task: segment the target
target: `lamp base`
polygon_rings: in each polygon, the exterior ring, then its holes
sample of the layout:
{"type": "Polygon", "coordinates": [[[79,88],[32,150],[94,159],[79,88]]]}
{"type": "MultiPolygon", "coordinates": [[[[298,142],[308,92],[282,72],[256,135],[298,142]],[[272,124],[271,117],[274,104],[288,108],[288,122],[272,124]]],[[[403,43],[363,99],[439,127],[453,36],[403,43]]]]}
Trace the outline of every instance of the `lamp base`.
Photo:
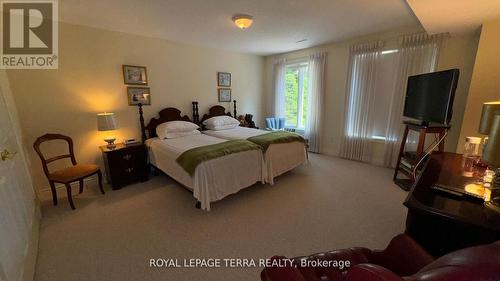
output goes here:
{"type": "Polygon", "coordinates": [[[485,207],[486,207],[491,210],[500,214],[500,169],[495,169],[495,174],[493,178],[491,189],[491,194],[489,202],[485,202],[485,207]]]}
{"type": "Polygon", "coordinates": [[[108,138],[110,139],[105,139],[105,143],[106,142],[109,144],[106,147],[111,150],[115,149],[116,148],[116,144],[114,144],[114,143],[116,139],[117,138],[108,138]]]}

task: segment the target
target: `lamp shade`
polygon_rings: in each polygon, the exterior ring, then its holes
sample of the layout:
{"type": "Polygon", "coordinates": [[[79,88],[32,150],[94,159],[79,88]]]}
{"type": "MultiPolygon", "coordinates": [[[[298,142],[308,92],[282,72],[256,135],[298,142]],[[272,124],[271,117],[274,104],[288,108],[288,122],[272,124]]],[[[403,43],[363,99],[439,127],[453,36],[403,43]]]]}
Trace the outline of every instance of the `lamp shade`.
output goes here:
{"type": "Polygon", "coordinates": [[[483,155],[482,159],[485,163],[494,168],[500,168],[500,115],[496,115],[493,120],[492,124],[488,138],[488,141],[484,148],[483,155]]]}
{"type": "Polygon", "coordinates": [[[488,102],[483,104],[481,119],[479,129],[479,133],[486,135],[488,135],[493,124],[493,120],[495,116],[496,115],[500,115],[500,101],[496,101],[498,102],[488,102]]]}
{"type": "Polygon", "coordinates": [[[114,113],[99,113],[101,114],[97,114],[97,125],[98,131],[104,131],[115,130],[116,128],[116,124],[114,116],[114,113]]]}

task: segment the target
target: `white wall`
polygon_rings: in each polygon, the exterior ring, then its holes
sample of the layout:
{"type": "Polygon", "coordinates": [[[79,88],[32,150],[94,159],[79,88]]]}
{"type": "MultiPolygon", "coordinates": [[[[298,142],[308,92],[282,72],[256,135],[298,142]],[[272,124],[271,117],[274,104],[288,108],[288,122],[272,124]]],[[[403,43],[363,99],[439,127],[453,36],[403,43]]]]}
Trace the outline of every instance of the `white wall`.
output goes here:
{"type": "MultiPolygon", "coordinates": [[[[272,64],[275,59],[285,57],[289,59],[304,57],[319,50],[323,50],[328,52],[326,92],[325,101],[325,111],[321,142],[321,152],[330,155],[338,155],[345,104],[347,72],[349,55],[349,47],[353,44],[378,40],[386,41],[386,48],[397,47],[399,35],[420,31],[422,30],[418,28],[403,28],[398,30],[370,35],[298,51],[289,53],[266,57],[265,68],[265,97],[266,101],[265,116],[271,116],[273,111],[273,102],[274,96],[272,70],[272,64]]],[[[446,143],[446,151],[455,151],[457,144],[472,71],[478,39],[478,34],[466,34],[449,38],[444,42],[439,61],[438,70],[453,68],[459,68],[461,72],[460,82],[458,86],[454,105],[453,126],[446,143]]],[[[382,163],[383,153],[379,150],[383,149],[383,144],[376,143],[374,154],[374,162],[378,164],[382,163]]]]}
{"type": "MultiPolygon", "coordinates": [[[[144,108],[146,122],[164,107],[176,107],[191,117],[191,100],[199,100],[201,115],[209,107],[217,103],[216,71],[232,72],[232,97],[238,101],[239,113],[253,113],[258,123],[261,115],[263,67],[264,58],[258,56],[241,54],[174,43],[166,40],[145,37],[68,24],[61,22],[59,36],[59,70],[11,70],[7,72],[14,95],[26,146],[33,166],[32,172],[35,186],[40,189],[48,186],[39,160],[31,147],[36,137],[49,132],[57,132],[71,136],[76,144],[75,151],[78,160],[83,163],[102,163],[101,156],[98,146],[104,144],[102,134],[96,131],[96,113],[106,111],[115,113],[119,129],[116,133],[118,140],[128,137],[140,138],[140,134],[137,107],[128,106],[127,100],[126,87],[123,83],[122,64],[141,65],[147,67],[149,84],[152,96],[152,105],[144,108]]],[[[53,153],[60,150],[49,146],[48,150],[53,153]]]]}
{"type": "Polygon", "coordinates": [[[499,50],[500,42],[500,20],[496,20],[483,24],[475,63],[472,78],[469,95],[467,99],[467,104],[460,135],[460,142],[458,148],[459,151],[463,151],[464,141],[467,136],[474,136],[485,137],[478,133],[480,119],[483,102],[500,101],[500,54],[499,50]]]}
{"type": "Polygon", "coordinates": [[[444,41],[439,59],[438,70],[456,68],[460,68],[460,77],[455,96],[452,119],[451,121],[452,127],[447,136],[445,149],[451,152],[462,151],[463,147],[461,132],[462,124],[468,118],[463,116],[466,111],[466,107],[472,75],[479,39],[479,32],[473,34],[453,37],[444,41]]]}

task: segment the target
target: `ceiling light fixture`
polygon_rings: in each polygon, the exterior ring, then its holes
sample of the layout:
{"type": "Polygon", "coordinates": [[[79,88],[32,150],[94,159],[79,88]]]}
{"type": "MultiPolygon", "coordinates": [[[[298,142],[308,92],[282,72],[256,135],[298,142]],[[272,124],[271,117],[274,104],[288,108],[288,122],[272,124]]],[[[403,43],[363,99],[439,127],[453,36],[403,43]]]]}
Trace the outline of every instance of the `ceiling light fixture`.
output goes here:
{"type": "Polygon", "coordinates": [[[239,14],[234,16],[233,17],[232,19],[236,26],[237,26],[241,29],[246,29],[250,27],[253,23],[253,17],[249,15],[239,14]]]}

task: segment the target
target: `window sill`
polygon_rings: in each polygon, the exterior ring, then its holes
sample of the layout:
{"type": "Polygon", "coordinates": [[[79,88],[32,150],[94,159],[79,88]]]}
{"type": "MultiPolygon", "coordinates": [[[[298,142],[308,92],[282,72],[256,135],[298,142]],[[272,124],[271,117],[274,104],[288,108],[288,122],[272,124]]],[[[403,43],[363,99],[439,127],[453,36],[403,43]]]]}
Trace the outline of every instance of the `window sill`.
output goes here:
{"type": "MultiPolygon", "coordinates": [[[[379,136],[372,136],[369,140],[374,143],[380,143],[384,144],[386,141],[385,137],[379,136]]],[[[351,136],[349,137],[354,139],[357,137],[353,137],[351,136]]]]}

